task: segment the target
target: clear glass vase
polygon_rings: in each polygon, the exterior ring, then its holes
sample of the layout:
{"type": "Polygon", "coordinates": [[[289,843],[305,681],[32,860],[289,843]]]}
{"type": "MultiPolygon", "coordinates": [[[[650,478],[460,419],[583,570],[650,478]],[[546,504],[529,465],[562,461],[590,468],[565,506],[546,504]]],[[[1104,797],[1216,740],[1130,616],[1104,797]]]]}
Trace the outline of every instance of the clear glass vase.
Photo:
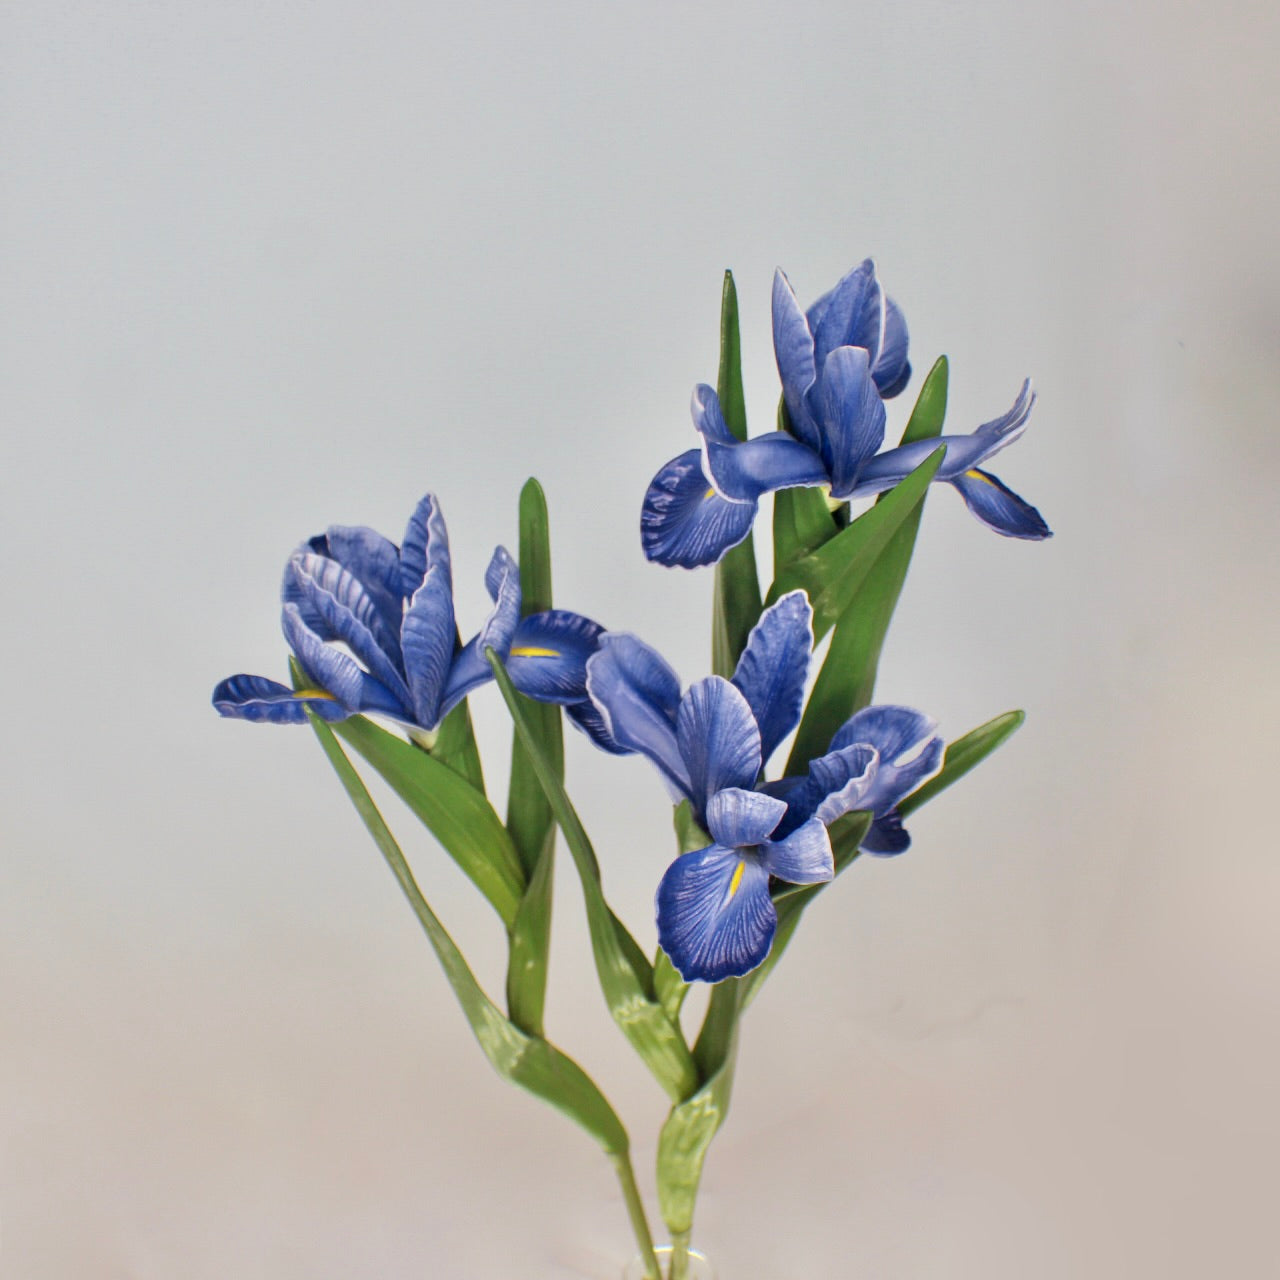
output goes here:
{"type": "MultiPolygon", "coordinates": [[[[689,1280],[718,1280],[717,1272],[707,1257],[696,1249],[690,1249],[687,1254],[689,1263],[688,1272],[689,1280]]],[[[623,1280],[645,1280],[644,1262],[638,1253],[628,1264],[623,1273],[623,1280]]],[[[666,1280],[672,1249],[668,1244],[654,1248],[663,1278],[666,1280]]]]}

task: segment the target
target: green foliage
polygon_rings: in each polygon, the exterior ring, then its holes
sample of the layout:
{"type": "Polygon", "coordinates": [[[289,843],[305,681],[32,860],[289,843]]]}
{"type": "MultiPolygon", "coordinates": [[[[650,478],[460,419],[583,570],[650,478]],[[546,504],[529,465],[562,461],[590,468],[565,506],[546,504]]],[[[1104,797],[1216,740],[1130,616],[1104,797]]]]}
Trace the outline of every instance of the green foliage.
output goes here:
{"type": "Polygon", "coordinates": [[[448,766],[465,779],[480,793],[485,794],[485,786],[480,755],[475,738],[467,700],[453,708],[441,723],[435,741],[429,749],[432,756],[448,766]]]}
{"type": "MultiPolygon", "coordinates": [[[[713,673],[731,677],[752,628],[759,617],[762,607],[753,533],[749,533],[744,541],[727,552],[715,568],[712,631],[713,673]]],[[[726,270],[722,296],[719,369],[717,393],[728,428],[740,440],[746,441],[748,433],[742,375],[737,295],[732,273],[726,270]]]]}
{"type": "Polygon", "coordinates": [[[585,1129],[612,1158],[626,1155],[630,1143],[623,1125],[599,1089],[575,1062],[543,1038],[530,1035],[508,1020],[485,994],[452,939],[423,896],[398,845],[364,785],[328,725],[308,711],[310,722],[325,752],[364,823],[391,868],[426,933],[481,1048],[499,1075],[557,1108],[585,1129]]]}
{"type": "Polygon", "coordinates": [[[652,972],[645,957],[605,901],[597,858],[579,818],[560,781],[536,741],[507,672],[492,649],[486,654],[520,737],[576,865],[583,890],[593,955],[604,995],[614,1019],[667,1093],[675,1100],[687,1096],[697,1078],[694,1064],[680,1029],[654,997],[652,972]]]}

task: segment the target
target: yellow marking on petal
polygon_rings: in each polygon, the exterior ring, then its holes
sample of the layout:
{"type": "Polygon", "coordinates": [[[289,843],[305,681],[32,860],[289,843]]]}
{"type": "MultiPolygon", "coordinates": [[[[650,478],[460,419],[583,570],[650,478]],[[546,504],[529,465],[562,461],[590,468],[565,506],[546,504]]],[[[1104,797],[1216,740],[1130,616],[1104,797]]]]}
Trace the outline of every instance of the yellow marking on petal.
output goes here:
{"type": "Polygon", "coordinates": [[[296,699],[316,699],[336,701],[334,695],[322,690],[317,689],[303,688],[294,691],[293,696],[296,699]]]}
{"type": "Polygon", "coordinates": [[[528,646],[518,646],[510,649],[510,656],[517,657],[558,657],[562,656],[559,651],[547,648],[528,646]]]}
{"type": "Polygon", "coordinates": [[[717,495],[714,487],[709,487],[704,496],[704,501],[717,495]]]}
{"type": "Polygon", "coordinates": [[[727,900],[731,901],[739,890],[741,881],[745,870],[745,862],[740,860],[733,874],[728,891],[727,900]]]}
{"type": "Polygon", "coordinates": [[[971,469],[965,472],[966,477],[983,482],[987,484],[993,484],[992,479],[977,469],[971,469]]]}

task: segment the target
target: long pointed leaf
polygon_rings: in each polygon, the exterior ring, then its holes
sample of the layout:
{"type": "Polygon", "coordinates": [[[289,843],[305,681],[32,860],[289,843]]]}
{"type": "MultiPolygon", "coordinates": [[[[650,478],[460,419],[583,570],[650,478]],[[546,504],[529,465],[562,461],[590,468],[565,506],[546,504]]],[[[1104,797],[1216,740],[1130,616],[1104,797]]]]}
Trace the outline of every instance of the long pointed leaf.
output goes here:
{"type": "MultiPolygon", "coordinates": [[[[676,1100],[688,1095],[696,1080],[696,1069],[678,1024],[673,1022],[652,995],[652,972],[637,973],[635,959],[638,949],[618,920],[609,908],[603,893],[598,861],[582,823],[549,761],[539,748],[507,672],[492,649],[486,654],[516,727],[576,865],[583,891],[594,960],[601,986],[614,1019],[665,1090],[676,1100]]],[[[647,972],[649,963],[639,956],[647,972]]]]}
{"type": "MultiPolygon", "coordinates": [[[[713,601],[712,652],[714,673],[727,677],[732,675],[748,637],[762,610],[762,603],[754,545],[754,534],[750,532],[744,541],[728,551],[716,566],[713,601]]],[[[739,440],[746,441],[748,433],[742,377],[739,323],[737,295],[732,273],[726,270],[722,295],[719,368],[717,393],[727,426],[739,440]]]]}
{"type": "Polygon", "coordinates": [[[837,535],[816,550],[792,562],[775,581],[768,595],[770,604],[791,590],[805,589],[814,609],[815,639],[820,638],[837,621],[854,597],[892,536],[920,503],[945,453],[945,447],[940,447],[874,506],[837,535]]]}
{"type": "MultiPolygon", "coordinates": [[[[825,660],[809,698],[788,766],[788,772],[801,773],[811,759],[824,753],[833,734],[850,715],[871,702],[883,644],[908,571],[923,510],[923,499],[894,533],[875,562],[862,585],[837,622],[825,660]]],[[[945,356],[938,359],[924,383],[903,437],[903,444],[939,435],[945,416],[949,367],[945,356]]]]}
{"type": "Polygon", "coordinates": [[[399,847],[368,792],[328,725],[309,713],[313,729],[365,825],[390,866],[429,939],[480,1046],[498,1073],[566,1114],[591,1135],[611,1157],[627,1154],[629,1143],[625,1128],[599,1089],[573,1060],[542,1038],[526,1034],[504,1016],[482,990],[458,948],[424,898],[399,847]]]}
{"type": "Polygon", "coordinates": [[[364,757],[418,817],[495,908],[508,930],[513,926],[526,886],[524,874],[509,835],[487,799],[456,772],[429,754],[360,716],[336,723],[335,731],[364,757]]]}
{"type": "Polygon", "coordinates": [[[962,777],[1007,740],[1025,722],[1025,711],[1013,710],[996,717],[948,745],[941,770],[902,801],[898,807],[900,814],[906,816],[962,777]]]}
{"type": "Polygon", "coordinates": [[[430,749],[432,756],[448,766],[463,777],[481,794],[486,793],[480,756],[474,733],[467,700],[463,699],[459,705],[453,708],[441,723],[436,741],[430,749]]]}

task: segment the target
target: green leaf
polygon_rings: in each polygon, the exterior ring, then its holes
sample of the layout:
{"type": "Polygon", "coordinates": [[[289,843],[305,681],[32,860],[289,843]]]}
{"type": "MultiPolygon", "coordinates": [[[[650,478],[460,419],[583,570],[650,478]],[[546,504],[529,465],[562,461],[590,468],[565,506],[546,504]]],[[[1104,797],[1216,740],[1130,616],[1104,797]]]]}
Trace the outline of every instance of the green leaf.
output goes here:
{"type": "MultiPolygon", "coordinates": [[[[839,618],[826,657],[808,701],[786,770],[790,774],[803,772],[812,758],[824,754],[833,734],[848,717],[871,702],[882,647],[908,571],[923,509],[923,500],[907,516],[876,559],[863,584],[839,618]]],[[[941,356],[927,376],[901,442],[906,443],[937,436],[941,432],[946,408],[948,369],[946,358],[941,356]]]]}
{"type": "Polygon", "coordinates": [[[732,1093],[742,989],[738,979],[729,979],[714,987],[696,1052],[703,1082],[694,1094],[672,1107],[659,1135],[657,1160],[658,1195],[661,1214],[674,1239],[686,1237],[692,1229],[694,1208],[706,1153],[727,1115],[732,1093]]]}
{"type": "MultiPolygon", "coordinates": [[[[530,881],[512,933],[507,985],[508,1009],[512,1018],[527,1030],[540,1034],[545,1001],[552,908],[555,826],[551,810],[518,733],[513,738],[507,817],[507,828],[530,881]]],[[[519,506],[519,558],[523,617],[552,608],[551,556],[547,507],[541,486],[531,477],[521,492],[519,506]]],[[[564,764],[561,713],[557,705],[537,702],[518,695],[532,732],[558,778],[563,780],[564,764]]]]}
{"type": "Polygon", "coordinates": [[[583,889],[594,960],[601,986],[613,1017],[664,1089],[675,1099],[686,1096],[696,1081],[696,1069],[678,1024],[672,1021],[653,997],[653,978],[646,959],[607,904],[603,893],[598,861],[582,823],[549,761],[540,750],[509,677],[498,656],[490,649],[486,655],[524,746],[575,863],[583,889]]]}
{"type": "Polygon", "coordinates": [[[435,743],[428,749],[432,756],[448,766],[465,779],[481,794],[486,793],[480,756],[475,738],[467,700],[465,699],[442,720],[435,743]]]}
{"type": "Polygon", "coordinates": [[[395,875],[429,939],[481,1048],[501,1076],[554,1106],[585,1129],[611,1157],[626,1154],[630,1145],[624,1126],[599,1089],[574,1061],[541,1037],[528,1035],[504,1016],[482,990],[458,948],[424,898],[399,847],[368,792],[328,725],[309,712],[311,724],[324,750],[366,826],[395,875]]]}
{"type": "Polygon", "coordinates": [[[689,989],[689,984],[685,983],[666,954],[659,948],[656,953],[653,969],[653,981],[655,997],[671,1021],[676,1022],[689,989]]]}
{"type": "Polygon", "coordinates": [[[905,817],[966,774],[1011,736],[1025,721],[1025,711],[1013,710],[996,717],[951,743],[946,749],[941,770],[902,801],[898,807],[900,814],[905,817]]]}
{"type": "MultiPolygon", "coordinates": [[[[713,673],[730,677],[762,608],[753,532],[744,541],[728,551],[716,566],[713,601],[713,673]]],[[[717,393],[727,426],[737,439],[745,441],[748,435],[741,366],[741,351],[736,287],[731,272],[726,270],[722,296],[719,369],[717,393]]]]}
{"type": "Polygon", "coordinates": [[[791,590],[805,589],[814,610],[815,641],[834,625],[858,592],[888,542],[923,499],[946,451],[942,446],[868,511],[816,550],[793,561],[774,582],[768,596],[770,604],[791,590]]]}
{"type": "Polygon", "coordinates": [[[360,716],[335,723],[335,731],[364,757],[402,799],[494,906],[507,929],[512,929],[526,886],[525,877],[511,838],[487,799],[450,767],[424,751],[360,716]]]}

